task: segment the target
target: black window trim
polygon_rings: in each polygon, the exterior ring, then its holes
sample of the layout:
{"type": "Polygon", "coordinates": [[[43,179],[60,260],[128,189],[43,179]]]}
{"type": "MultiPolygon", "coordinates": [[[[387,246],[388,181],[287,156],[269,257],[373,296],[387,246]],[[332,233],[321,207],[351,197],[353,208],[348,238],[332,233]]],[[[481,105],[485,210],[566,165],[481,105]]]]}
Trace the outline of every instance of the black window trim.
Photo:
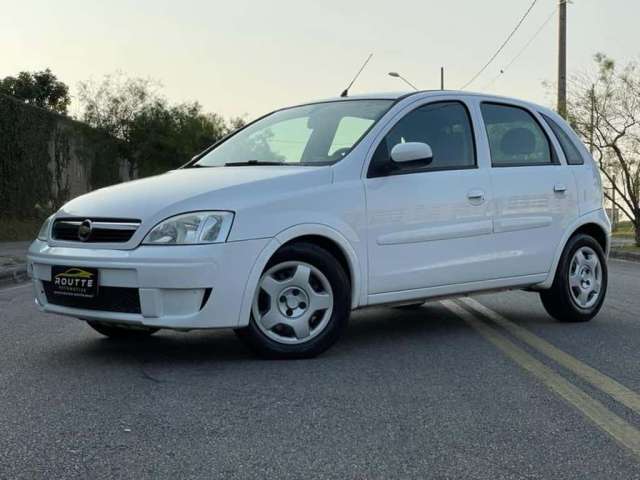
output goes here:
{"type": "Polygon", "coordinates": [[[567,166],[579,166],[584,165],[584,158],[578,147],[575,143],[570,136],[561,125],[552,118],[543,112],[538,112],[548,126],[550,130],[564,154],[565,160],[567,166]],[[580,159],[580,163],[571,163],[570,161],[563,143],[559,137],[555,132],[554,125],[559,129],[566,135],[567,139],[571,144],[577,153],[580,159]]]}
{"type": "Polygon", "coordinates": [[[522,110],[529,114],[534,120],[541,130],[546,139],[549,149],[551,157],[551,163],[539,163],[521,162],[502,165],[495,165],[493,162],[493,157],[489,148],[490,159],[491,163],[491,168],[531,167],[539,167],[562,166],[559,157],[551,140],[547,132],[532,110],[521,105],[518,105],[506,102],[492,101],[480,101],[480,113],[484,126],[485,133],[490,147],[489,136],[486,126],[487,126],[482,110],[482,105],[487,104],[514,108],[522,110]]]}
{"type": "Polygon", "coordinates": [[[395,122],[391,127],[387,129],[382,138],[375,146],[368,160],[367,173],[366,178],[378,178],[390,176],[424,173],[448,171],[461,170],[470,170],[479,168],[478,164],[477,145],[475,128],[471,112],[467,104],[461,99],[450,99],[446,100],[440,100],[428,101],[417,106],[405,114],[395,122]],[[456,166],[429,168],[429,166],[417,167],[412,168],[408,167],[402,169],[383,172],[376,172],[372,171],[372,161],[376,151],[392,129],[407,116],[419,109],[426,106],[440,104],[443,103],[456,103],[461,104],[465,112],[471,129],[471,133],[473,148],[473,156],[474,164],[466,166],[456,166]]]}

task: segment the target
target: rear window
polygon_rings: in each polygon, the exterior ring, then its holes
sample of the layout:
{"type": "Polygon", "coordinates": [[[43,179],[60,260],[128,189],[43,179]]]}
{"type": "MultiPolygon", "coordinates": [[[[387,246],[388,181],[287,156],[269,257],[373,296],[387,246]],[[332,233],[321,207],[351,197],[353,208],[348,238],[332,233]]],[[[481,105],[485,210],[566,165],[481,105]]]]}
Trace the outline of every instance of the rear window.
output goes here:
{"type": "Polygon", "coordinates": [[[492,165],[496,167],[506,167],[540,165],[548,165],[556,163],[548,138],[535,118],[525,109],[510,105],[490,103],[483,103],[481,108],[490,146],[492,165]]]}
{"type": "Polygon", "coordinates": [[[572,140],[562,127],[556,122],[545,114],[541,114],[545,121],[553,132],[557,139],[562,149],[568,164],[571,165],[581,165],[585,162],[582,156],[572,140]]]}

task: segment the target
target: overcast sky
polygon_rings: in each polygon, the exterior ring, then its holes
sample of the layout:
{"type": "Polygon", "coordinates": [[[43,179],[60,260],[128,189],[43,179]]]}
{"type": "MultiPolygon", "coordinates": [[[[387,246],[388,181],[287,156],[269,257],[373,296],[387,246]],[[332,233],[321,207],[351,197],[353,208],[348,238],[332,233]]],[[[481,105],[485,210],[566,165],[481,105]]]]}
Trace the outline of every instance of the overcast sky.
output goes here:
{"type": "MultiPolygon", "coordinates": [[[[198,100],[207,110],[229,116],[247,114],[250,119],[276,107],[339,94],[371,51],[375,55],[352,92],[405,90],[400,80],[386,76],[389,71],[399,71],[422,89],[439,88],[439,66],[445,65],[447,88],[458,89],[478,71],[507,36],[533,0],[396,0],[392,1],[358,0],[277,0],[265,1],[233,0],[107,0],[0,0],[0,77],[26,70],[49,68],[75,90],[77,82],[120,70],[128,75],[153,78],[162,82],[164,95],[173,102],[198,100]]],[[[512,60],[556,7],[558,0],[539,0],[504,52],[468,89],[515,96],[550,105],[551,99],[541,82],[555,79],[557,56],[557,15],[518,60],[497,79],[498,72],[512,60]]],[[[589,68],[594,53],[602,51],[623,62],[640,56],[640,0],[573,0],[568,12],[568,72],[589,68]]]]}

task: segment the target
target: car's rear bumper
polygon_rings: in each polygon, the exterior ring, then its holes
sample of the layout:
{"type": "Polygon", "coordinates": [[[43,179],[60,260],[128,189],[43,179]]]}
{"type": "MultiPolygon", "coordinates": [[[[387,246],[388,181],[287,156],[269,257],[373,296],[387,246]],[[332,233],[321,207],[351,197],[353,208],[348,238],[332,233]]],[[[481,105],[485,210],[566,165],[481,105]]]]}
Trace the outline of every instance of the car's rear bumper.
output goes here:
{"type": "Polygon", "coordinates": [[[28,257],[28,270],[33,280],[37,305],[42,311],[86,319],[134,323],[151,326],[181,329],[235,327],[239,324],[241,306],[250,272],[261,251],[268,244],[268,239],[251,240],[210,245],[184,246],[142,246],[132,250],[119,250],[55,247],[48,246],[46,242],[36,240],[30,247],[28,257]],[[61,301],[45,291],[45,282],[51,282],[51,269],[52,265],[98,268],[100,288],[112,294],[102,296],[101,304],[85,308],[70,305],[69,300],[61,301]],[[131,295],[139,295],[139,305],[130,308],[131,295]],[[119,297],[125,291],[127,296],[119,297]]]}

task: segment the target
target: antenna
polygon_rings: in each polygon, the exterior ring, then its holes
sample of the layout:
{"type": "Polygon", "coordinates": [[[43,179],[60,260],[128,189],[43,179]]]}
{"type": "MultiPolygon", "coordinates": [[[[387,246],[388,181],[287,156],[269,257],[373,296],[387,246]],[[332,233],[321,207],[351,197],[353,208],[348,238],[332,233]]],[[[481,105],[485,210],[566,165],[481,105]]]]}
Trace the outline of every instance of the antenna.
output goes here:
{"type": "Polygon", "coordinates": [[[341,93],[340,97],[347,97],[348,95],[349,90],[358,78],[366,66],[369,62],[373,55],[371,52],[357,73],[344,91],[341,93]]]}

